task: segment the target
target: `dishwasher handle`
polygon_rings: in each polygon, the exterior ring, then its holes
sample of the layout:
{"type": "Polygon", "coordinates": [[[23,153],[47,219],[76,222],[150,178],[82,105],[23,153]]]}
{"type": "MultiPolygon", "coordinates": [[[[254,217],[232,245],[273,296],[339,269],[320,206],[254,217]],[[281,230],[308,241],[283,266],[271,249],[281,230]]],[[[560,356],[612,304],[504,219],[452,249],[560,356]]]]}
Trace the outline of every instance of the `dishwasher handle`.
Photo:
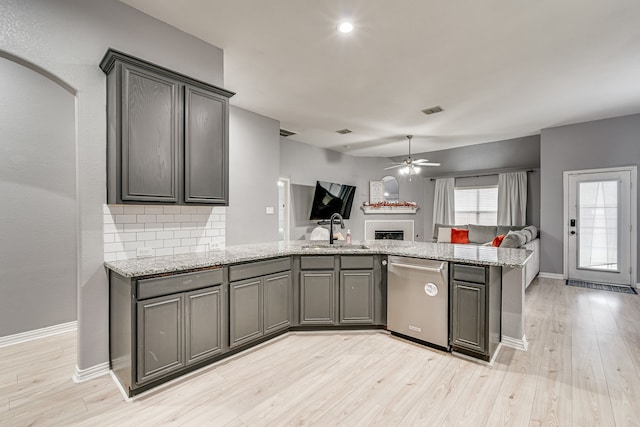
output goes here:
{"type": "Polygon", "coordinates": [[[398,267],[410,269],[414,269],[431,272],[439,273],[443,272],[444,269],[446,265],[446,261],[441,263],[439,268],[433,268],[410,264],[407,264],[392,262],[388,264],[391,267],[398,267]]]}

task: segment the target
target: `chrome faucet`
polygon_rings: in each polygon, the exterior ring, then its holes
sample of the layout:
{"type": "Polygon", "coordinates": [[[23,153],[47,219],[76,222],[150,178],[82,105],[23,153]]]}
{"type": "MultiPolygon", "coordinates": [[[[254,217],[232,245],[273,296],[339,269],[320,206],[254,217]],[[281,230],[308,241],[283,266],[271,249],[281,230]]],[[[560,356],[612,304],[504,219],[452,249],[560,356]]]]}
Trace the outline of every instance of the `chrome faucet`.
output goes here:
{"type": "Polygon", "coordinates": [[[334,219],[338,218],[340,221],[341,228],[345,229],[345,227],[342,216],[338,213],[335,213],[331,216],[330,221],[330,229],[329,244],[333,244],[334,242],[334,236],[333,229],[334,219]]]}

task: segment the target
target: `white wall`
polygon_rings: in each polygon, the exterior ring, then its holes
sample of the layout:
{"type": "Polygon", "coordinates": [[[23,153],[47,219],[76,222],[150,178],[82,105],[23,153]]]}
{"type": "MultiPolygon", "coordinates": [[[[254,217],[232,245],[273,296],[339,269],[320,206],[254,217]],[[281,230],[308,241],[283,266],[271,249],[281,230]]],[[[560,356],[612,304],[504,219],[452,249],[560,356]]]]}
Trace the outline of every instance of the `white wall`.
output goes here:
{"type": "Polygon", "coordinates": [[[74,127],[75,97],[64,88],[38,72],[0,56],[0,201],[0,273],[0,337],[70,322],[76,319],[77,217],[75,162],[75,131],[74,127]]]}
{"type": "MultiPolygon", "coordinates": [[[[78,300],[78,368],[84,369],[108,362],[108,293],[107,276],[104,266],[103,226],[104,222],[103,206],[106,197],[106,78],[98,65],[109,46],[212,84],[223,86],[223,51],[115,0],[4,0],[0,17],[0,49],[27,60],[54,74],[77,91],[76,118],[75,126],[76,132],[78,223],[78,279],[76,283],[78,300]]],[[[56,151],[52,148],[47,153],[53,157],[56,151]]]]}
{"type": "MultiPolygon", "coordinates": [[[[546,129],[541,132],[541,246],[540,271],[550,273],[563,274],[563,171],[591,169],[636,165],[640,164],[640,114],[633,115],[546,129]]],[[[636,264],[640,266],[640,253],[636,264]]],[[[640,225],[640,210],[637,221],[640,225]]],[[[634,183],[636,190],[639,183],[634,183]]]]}
{"type": "Polygon", "coordinates": [[[279,121],[236,107],[232,107],[230,111],[229,136],[229,146],[230,166],[229,177],[230,185],[229,206],[226,210],[226,245],[268,242],[278,241],[278,190],[277,183],[279,176],[279,121]],[[274,214],[266,214],[266,207],[273,207],[274,214]]]}
{"type": "Polygon", "coordinates": [[[424,179],[415,176],[410,183],[407,176],[398,176],[400,200],[417,202],[420,207],[417,214],[365,215],[360,208],[364,202],[369,200],[369,180],[379,180],[386,175],[393,175],[393,172],[384,170],[391,162],[386,158],[356,157],[298,142],[289,137],[280,139],[280,175],[290,179],[292,186],[292,222],[290,239],[295,240],[308,238],[312,229],[317,226],[315,222],[308,220],[314,188],[317,180],[357,186],[350,219],[345,222],[346,228],[351,229],[353,240],[360,240],[364,238],[364,220],[414,220],[414,240],[423,242],[424,209],[432,209],[424,206],[424,179]]]}

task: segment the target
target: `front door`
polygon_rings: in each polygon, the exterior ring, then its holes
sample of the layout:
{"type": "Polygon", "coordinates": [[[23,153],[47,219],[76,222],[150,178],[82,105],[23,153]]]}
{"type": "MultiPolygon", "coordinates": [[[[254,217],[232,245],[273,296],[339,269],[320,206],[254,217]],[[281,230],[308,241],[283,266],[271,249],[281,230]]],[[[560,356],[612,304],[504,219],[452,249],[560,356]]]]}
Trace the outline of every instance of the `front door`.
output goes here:
{"type": "Polygon", "coordinates": [[[568,278],[600,283],[631,285],[631,175],[631,169],[599,172],[568,172],[568,235],[568,278]]]}

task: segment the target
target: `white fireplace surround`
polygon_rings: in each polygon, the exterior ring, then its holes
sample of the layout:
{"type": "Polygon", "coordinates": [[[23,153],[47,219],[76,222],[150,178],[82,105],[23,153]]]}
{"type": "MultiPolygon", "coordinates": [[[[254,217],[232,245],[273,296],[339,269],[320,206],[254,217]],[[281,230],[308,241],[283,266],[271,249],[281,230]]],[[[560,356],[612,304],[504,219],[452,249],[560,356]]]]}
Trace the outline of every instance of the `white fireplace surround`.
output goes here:
{"type": "Polygon", "coordinates": [[[403,230],[404,241],[414,241],[414,220],[365,220],[364,227],[364,232],[365,240],[375,240],[375,231],[403,230]]]}

